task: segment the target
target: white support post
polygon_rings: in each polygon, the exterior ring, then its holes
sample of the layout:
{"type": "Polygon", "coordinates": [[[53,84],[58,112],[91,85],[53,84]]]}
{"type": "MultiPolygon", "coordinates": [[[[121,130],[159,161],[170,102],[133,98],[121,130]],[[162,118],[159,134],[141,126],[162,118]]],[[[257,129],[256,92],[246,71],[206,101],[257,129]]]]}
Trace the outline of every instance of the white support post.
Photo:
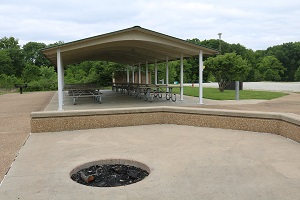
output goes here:
{"type": "Polygon", "coordinates": [[[62,74],[63,70],[61,54],[60,49],[57,49],[57,65],[58,81],[58,111],[62,111],[63,109],[63,76],[62,74]]]}
{"type": "Polygon", "coordinates": [[[132,67],[132,83],[136,82],[135,81],[135,79],[134,74],[135,76],[134,69],[134,64],[132,67]]]}
{"type": "Polygon", "coordinates": [[[183,54],[181,54],[180,57],[180,100],[183,101],[184,100],[183,97],[183,54]]]}
{"type": "Polygon", "coordinates": [[[140,61],[139,63],[138,76],[138,83],[141,84],[141,70],[140,61]]]}
{"type": "Polygon", "coordinates": [[[169,72],[168,61],[168,57],[166,57],[166,83],[167,87],[166,91],[169,92],[168,83],[169,85],[169,72]]]}
{"type": "MultiPolygon", "coordinates": [[[[61,67],[62,81],[62,88],[66,87],[65,86],[64,79],[64,69],[63,60],[61,59],[60,58],[61,62],[61,67]]],[[[62,89],[62,101],[64,102],[64,93],[62,89]]],[[[64,103],[62,104],[64,105],[64,103]]]]}
{"type": "Polygon", "coordinates": [[[157,77],[158,79],[157,74],[157,60],[155,58],[155,64],[154,62],[155,70],[155,85],[157,85],[157,77]]]}
{"type": "Polygon", "coordinates": [[[204,104],[203,101],[203,52],[204,51],[200,50],[199,57],[199,104],[204,104]]]}
{"type": "Polygon", "coordinates": [[[149,84],[148,80],[149,81],[148,77],[149,79],[148,74],[148,61],[146,61],[146,84],[149,84]]]}
{"type": "Polygon", "coordinates": [[[129,76],[129,67],[127,67],[127,82],[128,84],[130,79],[129,76]]]}

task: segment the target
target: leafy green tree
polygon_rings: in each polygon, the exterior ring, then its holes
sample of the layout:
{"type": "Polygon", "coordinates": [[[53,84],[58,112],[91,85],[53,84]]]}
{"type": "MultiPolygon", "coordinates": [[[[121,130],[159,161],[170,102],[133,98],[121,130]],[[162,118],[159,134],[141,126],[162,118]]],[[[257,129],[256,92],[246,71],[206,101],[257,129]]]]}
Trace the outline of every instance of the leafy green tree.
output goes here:
{"type": "Polygon", "coordinates": [[[18,77],[20,77],[22,73],[24,66],[25,66],[24,61],[24,57],[21,50],[19,49],[9,49],[8,51],[12,60],[12,65],[14,69],[14,75],[18,77]]]}
{"type": "Polygon", "coordinates": [[[41,88],[40,90],[56,90],[57,88],[57,75],[53,67],[52,67],[43,66],[39,68],[40,71],[39,78],[38,82],[41,88]]]}
{"type": "Polygon", "coordinates": [[[40,75],[40,71],[39,67],[32,64],[27,64],[24,69],[22,73],[22,79],[27,83],[33,81],[38,81],[40,75]]]}
{"type": "Polygon", "coordinates": [[[8,37],[10,38],[4,37],[0,39],[0,51],[6,51],[11,59],[11,61],[12,61],[10,66],[11,70],[10,69],[10,74],[13,74],[18,77],[21,76],[22,71],[24,67],[24,58],[22,52],[18,43],[18,39],[16,39],[13,37],[8,37]]]}
{"type": "Polygon", "coordinates": [[[300,64],[300,42],[288,42],[290,43],[285,43],[281,45],[270,47],[265,51],[266,55],[272,55],[276,57],[282,64],[286,69],[282,78],[283,81],[294,81],[295,73],[300,64]]]}
{"type": "Polygon", "coordinates": [[[85,82],[92,83],[102,86],[107,86],[111,85],[112,81],[112,77],[113,69],[119,64],[108,62],[94,61],[90,61],[88,62],[84,62],[82,66],[84,66],[88,63],[91,67],[88,74],[86,80],[85,78],[85,82]]]}
{"type": "Polygon", "coordinates": [[[57,75],[54,69],[54,67],[51,67],[43,66],[39,68],[40,72],[40,78],[43,79],[56,79],[57,75]]]}
{"type": "Polygon", "coordinates": [[[63,44],[64,44],[64,41],[60,41],[56,42],[52,44],[47,45],[47,47],[51,47],[56,46],[63,44]]]}
{"type": "Polygon", "coordinates": [[[15,86],[14,84],[20,83],[22,81],[18,79],[18,78],[13,75],[9,76],[10,75],[2,74],[0,72],[0,88],[2,89],[11,90],[16,87],[15,86]]]}
{"type": "Polygon", "coordinates": [[[0,74],[12,75],[14,74],[14,70],[12,65],[12,61],[7,51],[5,50],[0,50],[0,74]]]}
{"type": "MultiPolygon", "coordinates": [[[[195,39],[188,39],[187,41],[192,43],[198,45],[205,47],[211,48],[217,50],[219,50],[220,41],[216,39],[204,40],[202,41],[197,38],[193,38],[195,39]]],[[[221,41],[221,48],[222,52],[227,52],[228,46],[229,44],[225,42],[222,39],[221,41]]]]}
{"type": "Polygon", "coordinates": [[[18,42],[18,39],[16,39],[13,37],[8,37],[10,38],[4,37],[0,39],[0,50],[3,49],[20,49],[20,46],[18,42]]]}
{"type": "Polygon", "coordinates": [[[262,80],[267,81],[280,81],[281,79],[281,77],[284,73],[285,69],[280,61],[274,56],[265,56],[265,57],[261,59],[261,60],[258,64],[258,70],[262,76],[262,80]]]}
{"type": "Polygon", "coordinates": [[[103,61],[87,61],[74,65],[69,65],[65,71],[65,79],[67,84],[89,83],[93,83],[98,85],[105,86],[111,85],[113,72],[118,71],[123,71],[125,70],[125,66],[115,63],[103,61]]]}
{"type": "Polygon", "coordinates": [[[25,91],[40,91],[57,90],[57,75],[54,69],[54,67],[49,67],[45,66],[39,67],[31,64],[27,64],[23,72],[23,76],[27,76],[29,74],[31,75],[25,79],[28,84],[28,86],[25,91]]]}
{"type": "MultiPolygon", "coordinates": [[[[248,61],[249,67],[249,72],[247,76],[246,78],[245,76],[245,81],[254,81],[255,79],[255,68],[257,60],[255,57],[255,53],[252,49],[248,49],[244,46],[238,43],[239,44],[230,44],[222,40],[213,39],[200,41],[199,39],[195,38],[196,39],[186,40],[188,41],[195,44],[210,48],[219,50],[219,46],[221,41],[221,50],[220,54],[232,53],[234,52],[238,55],[242,56],[242,58],[248,61]]],[[[203,76],[204,80],[213,79],[212,73],[211,75],[208,71],[209,70],[204,70],[203,76]]],[[[197,76],[198,78],[197,71],[194,71],[193,74],[196,78],[197,76]]],[[[198,63],[198,58],[194,58],[194,60],[198,63]]],[[[204,62],[207,58],[208,57],[204,57],[204,62]]],[[[197,64],[194,66],[198,66],[198,64],[197,64]]],[[[197,70],[197,69],[198,68],[194,69],[197,70]]],[[[190,60],[192,59],[187,59],[190,60]]]]}
{"type": "Polygon", "coordinates": [[[42,43],[34,42],[29,42],[24,45],[23,46],[24,61],[31,64],[38,66],[51,66],[51,65],[50,61],[45,58],[40,50],[41,49],[46,47],[46,44],[42,43]]]}
{"type": "Polygon", "coordinates": [[[224,91],[226,86],[228,82],[233,81],[244,81],[244,80],[248,74],[249,70],[249,66],[247,60],[244,60],[241,56],[236,54],[237,53],[226,53],[226,54],[208,58],[205,62],[206,69],[214,76],[219,85],[219,89],[222,93],[224,91]]]}
{"type": "MultiPolygon", "coordinates": [[[[184,82],[195,83],[199,81],[199,58],[198,56],[196,57],[188,58],[185,63],[185,60],[184,63],[184,75],[186,78],[184,82]],[[189,68],[185,69],[187,65],[187,67],[189,68]]],[[[206,80],[208,75],[204,69],[203,78],[205,80],[206,80]]],[[[204,59],[206,59],[205,57],[204,59]]]]}
{"type": "Polygon", "coordinates": [[[296,71],[294,77],[295,75],[294,80],[296,81],[300,81],[300,65],[296,71]]]}
{"type": "Polygon", "coordinates": [[[85,81],[86,76],[87,76],[86,72],[79,67],[75,65],[74,65],[67,67],[67,69],[65,71],[65,82],[68,84],[73,84],[84,83],[85,81]]]}
{"type": "MultiPolygon", "coordinates": [[[[168,75],[169,80],[169,84],[171,84],[175,81],[180,81],[180,61],[169,61],[168,64],[168,71],[169,77],[168,75]]],[[[157,65],[158,73],[158,82],[159,84],[159,80],[164,80],[164,83],[166,83],[166,62],[162,62],[157,65]]],[[[154,71],[153,69],[152,71],[154,71]]],[[[154,83],[154,80],[153,81],[154,83]]]]}

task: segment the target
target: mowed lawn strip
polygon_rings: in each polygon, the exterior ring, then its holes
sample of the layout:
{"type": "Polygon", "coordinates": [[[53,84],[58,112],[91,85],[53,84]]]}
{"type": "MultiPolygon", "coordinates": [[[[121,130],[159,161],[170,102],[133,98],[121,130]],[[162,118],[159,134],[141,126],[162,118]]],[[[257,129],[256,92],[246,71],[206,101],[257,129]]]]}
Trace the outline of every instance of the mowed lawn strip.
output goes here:
{"type": "MultiPolygon", "coordinates": [[[[278,92],[263,91],[247,90],[240,90],[239,93],[239,99],[243,100],[248,99],[255,99],[268,100],[277,98],[288,95],[288,93],[278,92]]],[[[235,90],[225,90],[224,92],[220,92],[218,88],[203,88],[203,98],[215,100],[235,100],[235,90]]],[[[190,96],[199,97],[199,88],[197,87],[184,86],[184,95],[190,96]]],[[[180,89],[179,88],[175,88],[174,87],[173,92],[178,94],[180,93],[180,89]]]]}

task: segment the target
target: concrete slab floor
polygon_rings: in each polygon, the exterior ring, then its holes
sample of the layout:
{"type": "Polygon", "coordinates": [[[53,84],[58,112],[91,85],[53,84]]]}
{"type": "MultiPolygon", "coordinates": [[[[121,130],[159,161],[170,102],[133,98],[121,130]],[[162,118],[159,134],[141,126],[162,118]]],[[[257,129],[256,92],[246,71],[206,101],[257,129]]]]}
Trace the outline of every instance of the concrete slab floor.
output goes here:
{"type": "MultiPolygon", "coordinates": [[[[119,93],[109,90],[102,90],[102,104],[99,103],[92,98],[78,98],[76,101],[76,105],[73,105],[73,98],[68,95],[66,91],[64,94],[64,101],[63,110],[78,110],[97,109],[118,108],[133,107],[168,106],[203,106],[199,104],[199,97],[184,96],[184,100],[182,101],[179,100],[179,95],[176,95],[178,99],[174,102],[170,100],[166,100],[165,95],[162,96],[162,98],[153,98],[153,102],[145,101],[143,96],[140,100],[140,98],[136,98],[135,95],[130,96],[130,95],[119,93]]],[[[206,99],[204,100],[205,105],[244,105],[254,104],[261,103],[267,100],[243,100],[237,101],[235,100],[221,101],[206,99]]],[[[58,108],[58,98],[56,93],[53,97],[51,101],[46,108],[45,111],[56,111],[58,108]]]]}
{"type": "Polygon", "coordinates": [[[172,125],[147,125],[145,126],[121,127],[100,129],[31,134],[25,145],[2,183],[0,187],[0,199],[62,199],[66,200],[87,199],[108,199],[112,200],[127,199],[181,199],[206,199],[239,200],[243,199],[278,200],[292,200],[299,199],[300,193],[300,144],[276,135],[261,133],[232,130],[172,125]],[[78,166],[85,163],[104,159],[125,159],[134,160],[146,164],[151,170],[150,175],[140,182],[126,186],[107,188],[98,188],[81,185],[72,181],[69,172],[78,166]]]}

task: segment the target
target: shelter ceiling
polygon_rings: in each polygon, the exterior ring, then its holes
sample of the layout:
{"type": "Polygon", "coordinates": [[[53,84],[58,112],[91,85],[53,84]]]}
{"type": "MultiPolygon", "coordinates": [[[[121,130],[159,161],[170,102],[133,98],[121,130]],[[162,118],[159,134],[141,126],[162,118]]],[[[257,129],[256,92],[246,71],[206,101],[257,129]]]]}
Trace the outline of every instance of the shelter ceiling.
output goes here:
{"type": "Polygon", "coordinates": [[[89,60],[97,60],[110,61],[118,63],[131,65],[140,63],[143,64],[147,61],[150,63],[154,63],[155,58],[159,62],[164,62],[167,56],[169,60],[175,60],[179,59],[181,54],[185,57],[192,57],[198,55],[201,49],[204,54],[212,55],[217,53],[217,51],[190,43],[176,38],[138,27],[131,28],[93,37],[48,48],[42,50],[43,54],[56,66],[57,53],[57,49],[60,49],[62,59],[64,65],[76,63],[89,60]]]}

